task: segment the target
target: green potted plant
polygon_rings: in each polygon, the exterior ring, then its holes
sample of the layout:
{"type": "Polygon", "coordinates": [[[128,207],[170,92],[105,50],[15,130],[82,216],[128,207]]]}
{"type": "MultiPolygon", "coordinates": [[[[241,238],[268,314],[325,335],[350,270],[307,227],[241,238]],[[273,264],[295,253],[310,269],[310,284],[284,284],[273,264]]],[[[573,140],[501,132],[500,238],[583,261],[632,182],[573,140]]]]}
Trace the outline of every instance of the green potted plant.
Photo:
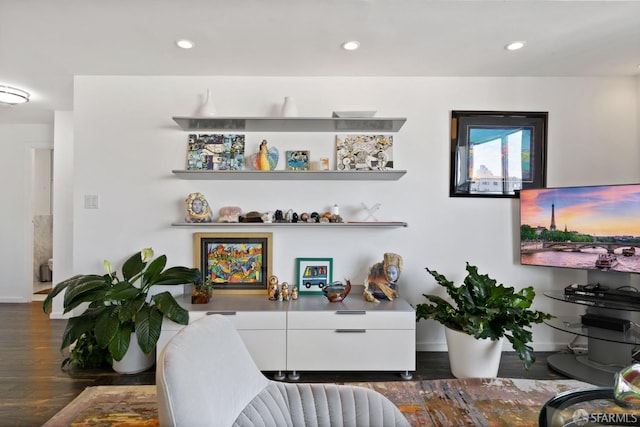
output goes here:
{"type": "Polygon", "coordinates": [[[66,290],[63,302],[64,314],[83,305],[84,309],[81,314],[69,318],[62,338],[61,351],[72,345],[80,345],[83,353],[73,350],[70,357],[63,362],[63,366],[68,363],[75,363],[82,366],[83,362],[95,357],[95,352],[108,353],[114,362],[114,370],[127,374],[144,370],[153,364],[155,347],[159,338],[164,317],[183,325],[188,324],[189,316],[188,311],[181,307],[170,292],[165,291],[150,296],[151,287],[162,285],[176,285],[201,283],[202,279],[199,269],[178,266],[165,269],[167,261],[166,255],[162,255],[153,260],[154,254],[152,248],[146,248],[128,258],[122,266],[122,280],[114,270],[110,262],[105,259],[104,264],[107,273],[103,275],[90,274],[74,276],[56,285],[48,295],[43,304],[43,310],[49,313],[54,297],[66,290]],[[141,363],[149,366],[122,366],[116,367],[115,363],[122,361],[128,353],[133,353],[139,349],[143,355],[148,355],[147,360],[141,363]],[[134,345],[130,345],[135,334],[134,345]]]}
{"type": "Polygon", "coordinates": [[[484,376],[496,376],[500,358],[503,337],[507,338],[527,369],[535,362],[533,349],[529,344],[532,340],[532,332],[525,328],[551,318],[550,314],[530,309],[535,295],[534,287],[527,287],[516,292],[513,287],[506,287],[488,276],[479,274],[477,268],[467,262],[466,267],[467,275],[461,286],[457,287],[443,275],[434,270],[426,269],[440,285],[444,287],[454,304],[436,295],[422,294],[430,302],[416,305],[416,319],[432,319],[444,325],[446,334],[452,373],[457,377],[484,376]],[[469,340],[471,345],[484,345],[484,349],[462,350],[452,349],[452,345],[456,345],[459,340],[469,340]],[[492,344],[496,360],[484,362],[480,359],[492,344]],[[474,375],[471,368],[481,368],[487,366],[487,371],[479,371],[481,375],[474,375]],[[458,360],[464,355],[470,355],[471,361],[458,360]]]}

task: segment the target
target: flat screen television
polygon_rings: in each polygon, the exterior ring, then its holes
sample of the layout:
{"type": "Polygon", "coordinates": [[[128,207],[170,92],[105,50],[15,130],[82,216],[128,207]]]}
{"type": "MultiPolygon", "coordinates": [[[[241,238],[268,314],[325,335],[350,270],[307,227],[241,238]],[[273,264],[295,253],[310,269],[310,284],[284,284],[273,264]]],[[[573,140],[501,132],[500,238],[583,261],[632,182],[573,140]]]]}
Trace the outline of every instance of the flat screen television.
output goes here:
{"type": "Polygon", "coordinates": [[[630,273],[640,273],[640,184],[531,189],[521,190],[519,194],[520,204],[520,264],[630,273]]]}

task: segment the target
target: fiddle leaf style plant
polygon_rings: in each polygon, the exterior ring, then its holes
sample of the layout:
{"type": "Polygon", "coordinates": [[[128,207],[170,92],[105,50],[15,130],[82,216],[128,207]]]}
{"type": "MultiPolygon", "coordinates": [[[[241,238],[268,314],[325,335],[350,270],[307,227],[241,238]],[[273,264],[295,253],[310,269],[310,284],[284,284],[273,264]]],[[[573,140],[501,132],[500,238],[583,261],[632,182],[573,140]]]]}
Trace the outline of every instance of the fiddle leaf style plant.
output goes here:
{"type": "MultiPolygon", "coordinates": [[[[68,319],[61,345],[61,351],[77,342],[82,343],[88,340],[95,341],[97,345],[94,349],[103,353],[106,349],[113,360],[121,361],[128,349],[132,332],[135,332],[138,344],[144,353],[149,354],[154,350],[159,338],[164,317],[183,325],[187,325],[189,320],[188,311],[181,307],[170,292],[166,291],[149,296],[152,287],[160,285],[179,285],[200,283],[202,279],[199,269],[178,266],[165,269],[167,261],[166,255],[162,255],[151,261],[154,255],[152,248],[146,248],[128,258],[122,266],[122,280],[117,274],[108,260],[104,261],[106,275],[76,275],[56,285],[48,295],[43,304],[44,313],[50,312],[53,298],[65,290],[63,303],[64,313],[68,313],[83,304],[89,303],[82,313],[68,319]]],[[[82,367],[82,354],[74,354],[72,349],[72,357],[64,360],[63,364],[73,362],[82,367]]],[[[86,353],[84,358],[95,357],[86,353]]]]}
{"type": "Polygon", "coordinates": [[[467,261],[466,266],[467,275],[461,286],[457,287],[443,275],[426,267],[426,271],[444,288],[455,304],[450,303],[437,295],[422,294],[430,303],[416,305],[416,319],[432,319],[451,329],[465,333],[479,339],[488,338],[494,341],[506,336],[527,370],[535,361],[533,349],[529,344],[532,340],[532,332],[526,329],[535,323],[540,323],[553,317],[549,314],[530,309],[535,295],[534,287],[526,287],[517,292],[513,287],[506,287],[488,276],[479,274],[476,266],[470,265],[467,261]]]}

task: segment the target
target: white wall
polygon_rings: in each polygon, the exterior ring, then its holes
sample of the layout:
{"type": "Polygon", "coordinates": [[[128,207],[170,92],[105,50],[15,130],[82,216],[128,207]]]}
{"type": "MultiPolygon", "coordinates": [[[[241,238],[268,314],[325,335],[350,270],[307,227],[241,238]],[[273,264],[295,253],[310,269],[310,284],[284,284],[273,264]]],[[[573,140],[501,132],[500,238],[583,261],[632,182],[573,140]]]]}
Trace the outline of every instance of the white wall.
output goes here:
{"type": "MultiPolygon", "coordinates": [[[[183,201],[189,192],[202,191],[215,210],[226,205],[239,205],[245,210],[293,209],[297,212],[327,209],[336,202],[347,219],[356,218],[360,203],[382,202],[379,219],[408,221],[406,229],[274,229],[274,273],[283,281],[294,282],[296,257],[334,257],[335,278],[361,282],[369,266],[381,259],[384,252],[398,252],[405,260],[400,293],[412,303],[423,302],[422,293],[440,291],[424,270],[427,265],[457,281],[463,277],[465,260],[475,264],[501,282],[518,287],[534,285],[540,295],[546,289],[560,290],[568,283],[585,280],[585,272],[520,266],[517,257],[518,227],[518,201],[513,199],[449,198],[449,117],[451,109],[549,111],[548,186],[640,182],[638,131],[638,98],[635,78],[385,78],[139,77],[76,77],[74,106],[75,133],[74,223],[73,242],[74,272],[101,272],[104,257],[116,263],[146,245],[168,255],[170,264],[192,265],[192,233],[199,230],[169,226],[183,217],[183,201]],[[409,172],[398,182],[185,181],[172,176],[171,169],[184,169],[187,133],[179,129],[170,117],[194,114],[205,88],[212,88],[219,116],[266,116],[278,111],[284,96],[295,96],[300,116],[329,116],[333,110],[377,110],[379,117],[407,117],[407,122],[396,138],[394,157],[396,167],[409,172]],[[100,210],[83,209],[83,196],[99,194],[100,210]]],[[[309,149],[313,158],[333,157],[334,134],[288,134],[247,134],[247,152],[254,152],[263,138],[280,149],[309,149]]],[[[418,349],[444,349],[442,329],[429,321],[418,323],[418,349]]],[[[541,324],[534,329],[536,349],[545,350],[565,343],[568,337],[541,324]]],[[[576,313],[576,307],[538,296],[536,307],[558,314],[576,313]]]]}
{"type": "Polygon", "coordinates": [[[50,147],[52,143],[51,127],[46,125],[0,125],[0,181],[2,185],[0,189],[0,269],[2,276],[0,283],[0,302],[30,302],[33,289],[32,259],[33,261],[32,240],[33,231],[31,221],[33,209],[31,201],[32,189],[32,159],[33,149],[50,147]]]}
{"type": "MultiPolygon", "coordinates": [[[[65,273],[101,272],[105,257],[118,265],[125,257],[147,245],[168,256],[170,265],[192,265],[192,233],[201,229],[170,227],[183,216],[183,201],[189,192],[202,191],[215,210],[224,205],[239,205],[245,210],[293,209],[299,211],[325,210],[337,202],[344,217],[357,218],[359,202],[383,204],[377,215],[381,220],[404,220],[410,225],[405,229],[267,229],[274,232],[274,272],[283,281],[294,282],[296,257],[334,257],[336,279],[348,278],[361,283],[369,266],[382,259],[383,252],[398,252],[405,261],[400,283],[402,295],[413,304],[424,302],[421,294],[440,291],[424,270],[427,265],[457,281],[463,277],[465,260],[504,283],[518,287],[534,285],[539,294],[535,307],[558,314],[576,314],[578,307],[553,301],[540,294],[547,289],[561,290],[567,283],[585,281],[586,272],[525,266],[518,263],[518,202],[514,199],[449,198],[449,117],[451,109],[549,111],[548,186],[640,182],[639,94],[635,78],[386,78],[138,77],[81,76],[76,78],[73,119],[64,117],[68,127],[72,119],[75,127],[73,136],[66,135],[68,157],[72,157],[73,193],[64,203],[54,199],[54,216],[58,221],[60,209],[69,209],[64,233],[54,231],[54,282],[68,277],[57,275],[61,246],[74,255],[65,273]],[[295,96],[300,116],[329,116],[333,110],[377,110],[378,117],[407,117],[407,123],[396,136],[394,156],[396,167],[409,172],[398,182],[189,181],[177,179],[170,170],[185,168],[187,133],[179,129],[170,117],[195,114],[202,93],[211,87],[219,116],[266,116],[278,112],[284,96],[295,96]],[[83,209],[84,194],[99,194],[100,210],[83,209]]],[[[247,152],[255,151],[263,137],[280,149],[309,149],[313,158],[330,157],[334,168],[334,134],[247,134],[247,152]]],[[[422,320],[418,325],[418,350],[445,350],[442,327],[422,320]]],[[[534,329],[535,349],[546,350],[565,344],[570,337],[541,324],[534,329]]],[[[13,252],[3,236],[1,263],[7,268],[15,264],[4,259],[13,252]]],[[[8,282],[0,282],[0,301],[12,294],[8,282]]],[[[15,182],[15,176],[1,167],[4,182],[15,182]]],[[[2,223],[6,229],[11,210],[2,208],[2,223]]],[[[56,157],[60,147],[56,122],[56,157]]],[[[1,145],[2,159],[7,150],[1,145]]]]}

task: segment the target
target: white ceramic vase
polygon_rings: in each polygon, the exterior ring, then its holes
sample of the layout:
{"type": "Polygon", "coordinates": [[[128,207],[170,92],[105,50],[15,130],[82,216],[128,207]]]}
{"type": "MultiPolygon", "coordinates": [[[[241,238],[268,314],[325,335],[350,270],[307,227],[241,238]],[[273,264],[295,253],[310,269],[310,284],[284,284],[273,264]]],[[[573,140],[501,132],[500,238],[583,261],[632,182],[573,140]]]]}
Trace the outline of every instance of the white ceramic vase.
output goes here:
{"type": "Polygon", "coordinates": [[[488,339],[477,339],[471,335],[445,327],[445,333],[448,349],[448,353],[452,375],[458,378],[492,378],[497,376],[501,357],[503,338],[495,341],[488,339]]]}
{"type": "Polygon", "coordinates": [[[294,98],[290,96],[288,96],[284,98],[283,107],[282,105],[281,115],[284,117],[297,117],[298,115],[297,107],[294,98]]]}
{"type": "Polygon", "coordinates": [[[215,105],[213,101],[211,89],[207,89],[207,91],[203,102],[198,111],[198,115],[202,117],[210,117],[215,116],[216,112],[215,105]]]}
{"type": "Polygon", "coordinates": [[[129,347],[125,355],[121,361],[113,360],[112,367],[115,371],[121,374],[133,374],[145,371],[155,364],[155,350],[148,355],[143,352],[138,343],[135,331],[131,334],[129,347]]]}

